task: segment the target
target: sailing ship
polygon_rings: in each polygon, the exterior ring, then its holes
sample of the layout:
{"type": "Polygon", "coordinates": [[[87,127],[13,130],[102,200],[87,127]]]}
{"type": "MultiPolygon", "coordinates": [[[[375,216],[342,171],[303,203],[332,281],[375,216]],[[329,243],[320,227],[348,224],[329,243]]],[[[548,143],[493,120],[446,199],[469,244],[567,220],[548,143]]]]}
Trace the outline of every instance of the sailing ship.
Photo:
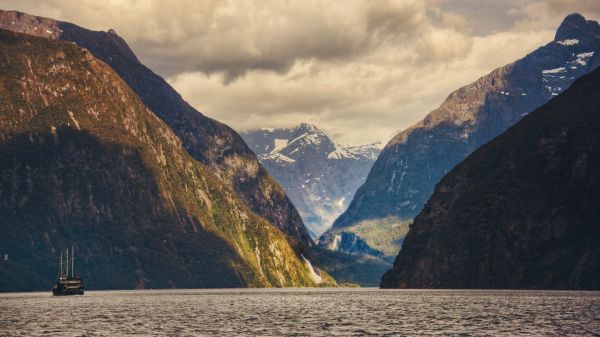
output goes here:
{"type": "Polygon", "coordinates": [[[84,285],[82,277],[75,276],[74,260],[75,262],[74,253],[74,246],[72,246],[70,264],[69,261],[69,248],[66,249],[66,258],[63,264],[63,252],[61,251],[58,275],[58,280],[54,283],[52,291],[54,296],[73,295],[84,295],[84,285]]]}

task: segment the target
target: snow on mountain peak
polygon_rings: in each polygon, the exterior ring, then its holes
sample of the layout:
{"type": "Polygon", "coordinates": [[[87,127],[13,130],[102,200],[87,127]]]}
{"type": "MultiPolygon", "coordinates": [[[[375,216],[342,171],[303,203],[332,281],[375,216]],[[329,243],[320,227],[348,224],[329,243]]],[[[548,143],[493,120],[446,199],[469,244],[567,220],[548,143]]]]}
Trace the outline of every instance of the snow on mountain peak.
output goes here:
{"type": "Polygon", "coordinates": [[[376,160],[380,150],[379,145],[382,143],[378,142],[375,143],[355,146],[350,146],[338,144],[335,144],[336,149],[328,154],[328,159],[341,159],[345,158],[361,160],[376,160]]]}
{"type": "Polygon", "coordinates": [[[579,41],[578,39],[564,39],[566,40],[558,41],[556,42],[564,46],[569,46],[576,45],[580,42],[579,41]]]}
{"type": "Polygon", "coordinates": [[[329,159],[341,159],[345,158],[354,159],[358,159],[357,154],[347,150],[349,150],[349,148],[339,144],[335,144],[335,150],[329,153],[327,157],[329,159]]]}
{"type": "Polygon", "coordinates": [[[271,153],[276,152],[278,152],[284,148],[288,145],[288,140],[284,139],[275,138],[274,141],[274,147],[271,153]]]}
{"type": "Polygon", "coordinates": [[[270,160],[281,163],[288,164],[296,161],[303,157],[307,160],[333,160],[348,159],[365,161],[375,160],[380,152],[381,144],[380,142],[369,144],[354,146],[343,145],[334,143],[323,131],[313,124],[306,123],[302,123],[293,128],[263,128],[253,131],[242,133],[253,149],[261,158],[261,160],[270,160]]]}
{"type": "Polygon", "coordinates": [[[322,133],[322,131],[312,124],[303,122],[295,128],[299,130],[304,130],[310,132],[322,133]]]}
{"type": "Polygon", "coordinates": [[[380,143],[355,146],[336,144],[321,130],[312,124],[303,123],[293,128],[261,129],[242,133],[243,138],[255,152],[262,163],[285,188],[287,194],[297,208],[312,236],[316,238],[329,228],[335,218],[345,210],[357,189],[365,180],[371,166],[380,152],[380,143]]]}
{"type": "Polygon", "coordinates": [[[297,144],[302,145],[300,146],[313,145],[320,145],[323,141],[324,135],[319,134],[315,133],[304,133],[299,136],[295,137],[293,140],[289,141],[288,145],[297,144]]]}

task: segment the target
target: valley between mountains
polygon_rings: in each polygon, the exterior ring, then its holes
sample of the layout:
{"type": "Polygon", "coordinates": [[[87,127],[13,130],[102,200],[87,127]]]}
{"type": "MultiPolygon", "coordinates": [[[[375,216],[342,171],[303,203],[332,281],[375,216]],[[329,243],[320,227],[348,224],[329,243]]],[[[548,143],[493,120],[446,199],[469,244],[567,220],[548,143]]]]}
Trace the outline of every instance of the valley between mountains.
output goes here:
{"type": "Polygon", "coordinates": [[[91,289],[278,287],[332,287],[342,285],[380,286],[384,288],[457,288],[600,289],[600,69],[600,24],[575,13],[565,17],[550,42],[450,93],[436,109],[383,144],[344,145],[310,121],[284,127],[267,126],[237,131],[193,108],[165,80],[143,64],[124,39],[113,30],[93,31],[68,22],[0,9],[0,291],[44,291],[55,274],[55,261],[63,246],[76,245],[81,273],[91,289]]]}

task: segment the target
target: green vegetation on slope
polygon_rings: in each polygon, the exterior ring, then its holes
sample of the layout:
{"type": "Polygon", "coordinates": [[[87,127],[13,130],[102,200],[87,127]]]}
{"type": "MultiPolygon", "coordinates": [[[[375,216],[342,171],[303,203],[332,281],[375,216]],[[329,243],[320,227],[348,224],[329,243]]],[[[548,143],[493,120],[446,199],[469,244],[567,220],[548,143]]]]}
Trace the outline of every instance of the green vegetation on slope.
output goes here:
{"type": "Polygon", "coordinates": [[[88,276],[88,285],[95,288],[242,286],[310,286],[316,284],[308,269],[291,248],[282,232],[247,209],[230,187],[224,184],[205,167],[187,154],[178,138],[160,119],[156,117],[111,69],[88,52],[69,43],[22,35],[0,30],[0,133],[2,156],[2,176],[0,247],[7,258],[0,262],[1,290],[41,289],[52,280],[56,253],[72,240],[76,242],[82,274],[88,276]]]}
{"type": "Polygon", "coordinates": [[[366,242],[370,247],[382,252],[384,256],[395,256],[400,249],[404,238],[408,230],[411,220],[401,220],[392,216],[381,219],[371,219],[363,220],[343,230],[353,233],[366,242]]]}

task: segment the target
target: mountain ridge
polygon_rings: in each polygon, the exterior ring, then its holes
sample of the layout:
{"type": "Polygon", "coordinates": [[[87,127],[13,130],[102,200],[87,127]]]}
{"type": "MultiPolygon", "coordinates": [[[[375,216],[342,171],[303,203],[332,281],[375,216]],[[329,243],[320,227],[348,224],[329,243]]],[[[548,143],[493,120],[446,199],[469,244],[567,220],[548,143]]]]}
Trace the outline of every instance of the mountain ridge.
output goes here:
{"type": "MultiPolygon", "coordinates": [[[[212,173],[209,167],[193,159],[184,149],[182,142],[164,122],[156,116],[112,69],[89,52],[70,43],[22,34],[0,29],[0,85],[2,105],[0,109],[0,150],[4,159],[0,165],[2,192],[0,196],[0,237],[4,258],[0,263],[0,290],[38,290],[46,288],[55,271],[52,257],[66,245],[75,242],[86,283],[94,289],[268,286],[315,286],[311,264],[300,260],[281,231],[248,209],[238,198],[233,190],[212,173]]],[[[333,282],[323,273],[324,283],[333,282]]]]}
{"type": "Polygon", "coordinates": [[[124,40],[112,29],[106,32],[88,30],[73,24],[13,11],[0,11],[0,27],[21,33],[53,39],[69,41],[89,50],[94,56],[110,65],[140,97],[146,105],[172,128],[176,135],[180,137],[185,148],[195,159],[211,167],[221,180],[232,187],[243,202],[255,213],[284,231],[298,255],[302,255],[316,263],[317,258],[313,250],[314,243],[310,237],[299,215],[282,188],[268,173],[242,139],[235,131],[224,124],[203,115],[191,106],[163,79],[154,73],[140,62],[124,40]]]}
{"type": "Polygon", "coordinates": [[[600,231],[598,220],[600,205],[600,142],[600,68],[580,78],[566,91],[534,111],[502,134],[474,152],[452,170],[438,183],[432,196],[414,221],[391,270],[385,273],[381,282],[381,288],[451,288],[584,289],[597,290],[600,283],[599,247],[600,231]]]}
{"type": "Polygon", "coordinates": [[[419,212],[431,194],[436,183],[449,171],[470,153],[500,133],[533,110],[565,90],[575,79],[600,65],[600,28],[597,22],[585,20],[581,15],[575,14],[566,17],[558,29],[556,36],[560,40],[554,40],[512,63],[496,69],[473,82],[451,93],[438,108],[431,111],[424,119],[395,136],[387,143],[370,172],[365,183],[358,190],[348,208],[335,222],[332,229],[325,234],[320,244],[331,249],[340,232],[348,233],[350,229],[367,225],[373,227],[380,223],[392,223],[402,228],[396,240],[401,244],[402,235],[406,234],[407,226],[419,212]]]}

